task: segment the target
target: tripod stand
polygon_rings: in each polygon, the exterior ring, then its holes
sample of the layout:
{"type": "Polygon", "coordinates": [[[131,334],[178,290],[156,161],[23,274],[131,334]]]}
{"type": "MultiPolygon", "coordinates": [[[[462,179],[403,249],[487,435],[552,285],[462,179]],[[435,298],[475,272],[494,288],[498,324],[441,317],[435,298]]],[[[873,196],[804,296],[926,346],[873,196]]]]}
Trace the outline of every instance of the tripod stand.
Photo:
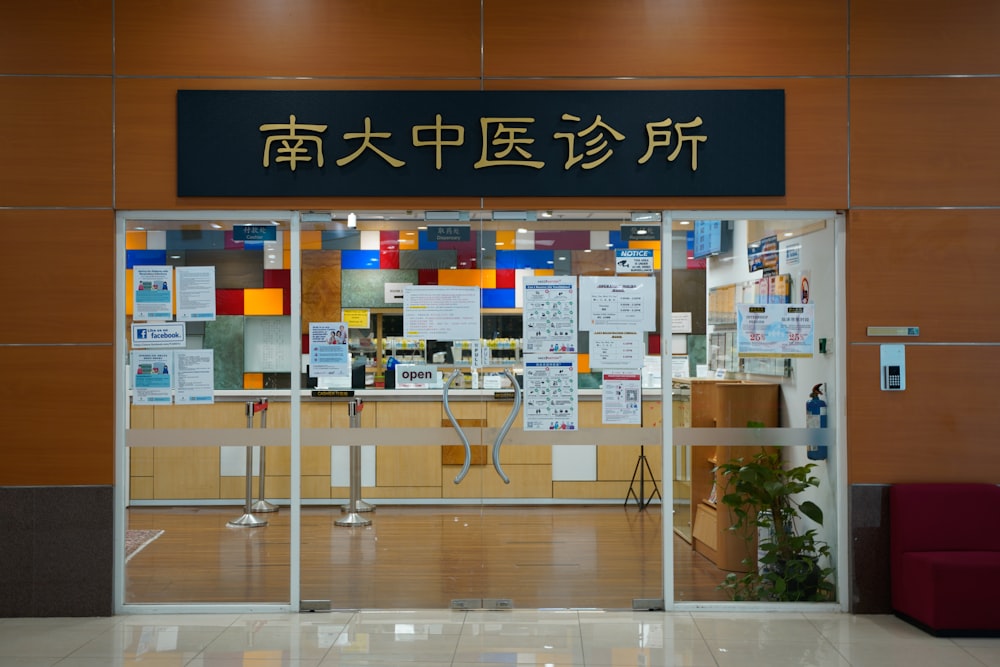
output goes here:
{"type": "Polygon", "coordinates": [[[644,445],[640,445],[640,454],[635,467],[629,489],[625,499],[625,506],[627,507],[630,497],[634,497],[639,510],[642,511],[652,500],[654,496],[659,498],[662,503],[662,496],[659,490],[652,470],[644,453],[644,445]],[[645,495],[645,474],[648,471],[653,488],[648,498],[645,495]],[[636,495],[635,488],[637,477],[639,482],[639,491],[636,495]]]}

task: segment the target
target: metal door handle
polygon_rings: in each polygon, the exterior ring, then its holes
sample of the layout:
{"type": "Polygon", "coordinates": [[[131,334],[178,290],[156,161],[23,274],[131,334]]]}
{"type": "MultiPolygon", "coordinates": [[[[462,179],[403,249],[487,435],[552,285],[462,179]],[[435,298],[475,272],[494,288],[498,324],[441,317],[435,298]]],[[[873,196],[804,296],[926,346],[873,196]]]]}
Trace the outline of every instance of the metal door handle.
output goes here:
{"type": "Polygon", "coordinates": [[[462,468],[453,481],[455,485],[459,484],[468,473],[471,463],[471,449],[469,441],[465,433],[454,416],[450,409],[448,397],[450,387],[455,378],[461,376],[461,371],[456,368],[450,375],[445,383],[443,391],[443,403],[444,409],[450,421],[463,443],[465,452],[465,460],[462,468]]]}
{"type": "Polygon", "coordinates": [[[510,379],[514,392],[514,404],[512,409],[499,432],[493,444],[492,461],[495,470],[505,484],[509,484],[510,480],[503,470],[500,463],[500,447],[504,438],[515,420],[521,404],[521,392],[520,387],[513,372],[509,369],[504,369],[504,374],[510,379]]]}

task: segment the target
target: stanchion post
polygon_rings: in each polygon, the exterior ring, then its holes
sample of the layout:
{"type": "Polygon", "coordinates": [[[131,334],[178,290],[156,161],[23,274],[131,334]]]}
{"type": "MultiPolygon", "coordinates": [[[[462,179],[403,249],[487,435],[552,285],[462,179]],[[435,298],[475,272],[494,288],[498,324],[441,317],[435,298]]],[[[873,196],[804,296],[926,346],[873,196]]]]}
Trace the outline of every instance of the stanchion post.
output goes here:
{"type": "MultiPolygon", "coordinates": [[[[262,445],[259,448],[259,484],[258,499],[252,506],[253,511],[259,513],[266,513],[278,511],[278,506],[266,500],[265,489],[266,465],[266,447],[262,445]]],[[[261,398],[254,406],[254,412],[260,412],[260,429],[266,428],[266,418],[268,406],[268,399],[261,398]]]]}
{"type": "MultiPolygon", "coordinates": [[[[358,494],[356,503],[343,505],[341,509],[346,512],[356,512],[361,513],[373,511],[375,506],[361,499],[360,490],[361,465],[360,458],[361,446],[350,446],[351,476],[352,483],[356,476],[358,480],[358,494]],[[355,469],[355,458],[357,459],[356,470],[355,469]]],[[[349,419],[349,428],[354,429],[361,427],[361,418],[360,414],[363,408],[363,401],[353,399],[348,403],[349,419]]]]}
{"type": "MultiPolygon", "coordinates": [[[[356,445],[350,445],[350,498],[346,516],[333,522],[338,526],[368,526],[372,521],[359,515],[358,505],[360,498],[361,481],[360,446],[356,445]]],[[[348,403],[349,414],[352,428],[360,426],[360,412],[364,405],[358,399],[351,399],[348,403]]]]}
{"type": "MultiPolygon", "coordinates": [[[[252,509],[252,480],[253,472],[252,468],[253,450],[253,446],[249,444],[246,448],[246,474],[244,514],[237,519],[227,522],[227,525],[231,527],[259,527],[267,525],[267,521],[254,516],[252,509]]],[[[255,403],[249,400],[246,404],[247,428],[252,430],[253,424],[253,417],[255,413],[255,403]]]]}

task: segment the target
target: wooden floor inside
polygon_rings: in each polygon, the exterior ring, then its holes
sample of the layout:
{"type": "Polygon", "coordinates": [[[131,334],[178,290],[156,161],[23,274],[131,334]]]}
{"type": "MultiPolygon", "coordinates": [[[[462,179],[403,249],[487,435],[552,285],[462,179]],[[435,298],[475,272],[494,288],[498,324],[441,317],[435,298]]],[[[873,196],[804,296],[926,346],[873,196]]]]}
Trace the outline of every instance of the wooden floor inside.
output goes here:
{"type": "MultiPolygon", "coordinates": [[[[329,600],[332,608],[447,608],[456,599],[508,598],[516,608],[631,608],[634,598],[662,598],[662,508],[607,506],[381,506],[360,516],[371,520],[371,526],[339,527],[334,522],[344,516],[339,507],[303,507],[301,526],[301,600],[329,600]]],[[[187,507],[179,508],[129,508],[127,529],[163,530],[162,535],[133,555],[126,563],[126,603],[285,602],[289,601],[290,511],[256,515],[269,521],[267,527],[233,528],[226,523],[242,516],[241,508],[187,507]]],[[[670,519],[667,524],[674,541],[674,582],[677,601],[712,601],[729,599],[716,588],[726,575],[677,536],[670,519]]]]}

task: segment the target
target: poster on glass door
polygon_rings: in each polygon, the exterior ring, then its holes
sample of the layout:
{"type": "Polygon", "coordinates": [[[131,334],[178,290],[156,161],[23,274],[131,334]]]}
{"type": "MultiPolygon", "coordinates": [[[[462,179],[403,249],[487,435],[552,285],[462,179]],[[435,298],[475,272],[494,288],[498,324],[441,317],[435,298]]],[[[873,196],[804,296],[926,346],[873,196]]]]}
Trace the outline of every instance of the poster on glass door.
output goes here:
{"type": "Polygon", "coordinates": [[[656,327],[656,292],[654,279],[649,277],[598,277],[586,276],[580,278],[580,309],[579,325],[581,330],[594,331],[654,331],[656,327]]]}
{"type": "Polygon", "coordinates": [[[578,411],[577,355],[573,354],[525,354],[524,359],[524,431],[542,431],[575,430],[579,428],[578,411]]]}
{"type": "Polygon", "coordinates": [[[320,322],[310,322],[309,327],[309,377],[317,377],[349,379],[351,374],[348,339],[348,328],[345,322],[324,323],[320,322]]]}
{"type": "Polygon", "coordinates": [[[215,321],[216,314],[215,266],[193,266],[189,267],[175,267],[177,298],[177,321],[215,321]]]}
{"type": "Polygon", "coordinates": [[[133,320],[137,321],[160,320],[172,320],[172,298],[173,266],[133,266],[133,320]]]}
{"type": "Polygon", "coordinates": [[[214,349],[202,349],[200,350],[174,350],[174,371],[175,403],[180,404],[214,404],[214,349]]]}
{"type": "Polygon", "coordinates": [[[132,401],[135,405],[158,404],[169,404],[172,400],[172,378],[171,367],[173,363],[173,351],[156,351],[134,350],[130,354],[130,366],[132,385],[132,401]]]}
{"type": "Polygon", "coordinates": [[[641,373],[637,372],[604,372],[602,378],[602,424],[641,424],[641,373]]]}
{"type": "Polygon", "coordinates": [[[524,328],[524,353],[566,353],[573,354],[577,352],[577,293],[576,276],[550,276],[548,277],[525,277],[524,282],[523,314],[524,328]]]}

